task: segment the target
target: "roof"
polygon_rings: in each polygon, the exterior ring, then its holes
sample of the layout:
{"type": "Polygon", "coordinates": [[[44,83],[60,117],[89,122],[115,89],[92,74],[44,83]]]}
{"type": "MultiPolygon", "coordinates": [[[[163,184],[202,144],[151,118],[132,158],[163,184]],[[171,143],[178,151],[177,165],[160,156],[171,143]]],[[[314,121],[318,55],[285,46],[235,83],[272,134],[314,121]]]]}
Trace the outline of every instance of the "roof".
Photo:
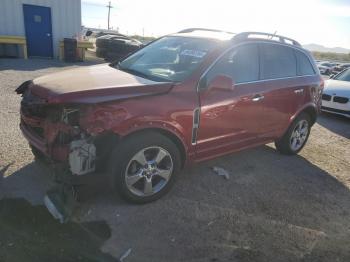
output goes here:
{"type": "Polygon", "coordinates": [[[260,40],[271,42],[277,42],[292,46],[301,47],[300,43],[293,39],[280,35],[262,32],[244,32],[236,34],[231,32],[222,31],[213,29],[199,28],[190,28],[181,31],[174,35],[180,36],[210,38],[225,41],[231,40],[235,42],[254,41],[262,41],[260,40]]]}

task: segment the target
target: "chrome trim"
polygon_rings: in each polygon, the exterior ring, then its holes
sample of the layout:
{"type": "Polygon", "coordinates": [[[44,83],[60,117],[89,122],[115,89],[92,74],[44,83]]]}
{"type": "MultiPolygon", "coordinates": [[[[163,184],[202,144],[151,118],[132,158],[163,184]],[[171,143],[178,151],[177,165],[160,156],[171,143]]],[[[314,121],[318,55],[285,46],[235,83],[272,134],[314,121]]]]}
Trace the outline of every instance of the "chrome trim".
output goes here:
{"type": "Polygon", "coordinates": [[[198,107],[194,109],[193,114],[193,119],[192,136],[191,143],[192,145],[196,145],[197,141],[197,135],[199,126],[200,118],[200,107],[198,107]]]}
{"type": "Polygon", "coordinates": [[[264,99],[264,96],[262,95],[257,95],[253,97],[252,100],[253,102],[257,102],[264,99]]]}
{"type": "Polygon", "coordinates": [[[287,79],[298,78],[305,77],[316,76],[314,75],[304,75],[302,76],[297,76],[287,77],[279,78],[269,79],[265,79],[253,81],[246,82],[240,83],[235,84],[235,86],[243,85],[245,84],[256,83],[269,81],[280,80],[287,79]]]}
{"type": "Polygon", "coordinates": [[[299,94],[304,92],[304,89],[298,89],[293,91],[295,92],[293,93],[299,94]]]}
{"type": "Polygon", "coordinates": [[[211,69],[222,57],[235,48],[237,48],[244,45],[251,44],[270,44],[279,45],[287,47],[292,48],[303,53],[308,59],[315,72],[314,74],[310,75],[305,75],[279,78],[267,79],[261,79],[254,81],[244,82],[235,84],[235,86],[245,84],[263,82],[275,80],[287,79],[305,77],[313,76],[317,76],[319,71],[317,67],[314,62],[310,59],[310,55],[301,48],[299,47],[281,43],[277,42],[257,41],[254,41],[250,42],[245,42],[238,44],[236,44],[230,47],[224,51],[221,55],[216,58],[214,62],[205,70],[199,79],[199,80],[196,87],[197,92],[200,92],[199,85],[199,84],[205,76],[211,69]]]}

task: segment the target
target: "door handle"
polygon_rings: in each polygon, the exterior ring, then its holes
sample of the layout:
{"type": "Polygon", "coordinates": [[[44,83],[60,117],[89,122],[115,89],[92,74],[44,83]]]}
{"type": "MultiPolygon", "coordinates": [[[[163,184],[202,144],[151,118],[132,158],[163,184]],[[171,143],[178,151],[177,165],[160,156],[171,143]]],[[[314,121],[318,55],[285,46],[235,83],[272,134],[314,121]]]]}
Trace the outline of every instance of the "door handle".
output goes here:
{"type": "Polygon", "coordinates": [[[256,94],[258,95],[254,95],[254,98],[253,96],[252,101],[256,102],[264,99],[264,96],[260,94],[256,94]]]}
{"type": "Polygon", "coordinates": [[[304,92],[304,89],[297,89],[293,91],[295,92],[293,93],[300,94],[304,92]]]}

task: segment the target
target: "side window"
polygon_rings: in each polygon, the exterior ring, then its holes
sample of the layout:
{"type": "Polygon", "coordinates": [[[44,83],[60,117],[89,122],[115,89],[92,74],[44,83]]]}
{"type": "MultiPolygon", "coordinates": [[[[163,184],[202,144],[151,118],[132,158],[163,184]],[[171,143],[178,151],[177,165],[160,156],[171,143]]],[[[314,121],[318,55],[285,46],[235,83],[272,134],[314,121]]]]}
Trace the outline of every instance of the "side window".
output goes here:
{"type": "Polygon", "coordinates": [[[295,54],[297,59],[297,73],[299,76],[308,75],[314,75],[315,73],[315,72],[307,56],[303,53],[299,51],[295,50],[295,54]]]}
{"type": "Polygon", "coordinates": [[[207,83],[217,75],[222,74],[232,77],[234,83],[242,83],[246,82],[255,81],[259,79],[259,62],[258,49],[257,45],[253,44],[249,44],[234,49],[230,51],[221,58],[211,69],[208,73],[206,77],[207,83]]]}
{"type": "Polygon", "coordinates": [[[292,77],[297,75],[296,59],[294,54],[293,49],[279,45],[273,44],[260,44],[260,57],[261,79],[270,79],[288,77],[292,77]]]}

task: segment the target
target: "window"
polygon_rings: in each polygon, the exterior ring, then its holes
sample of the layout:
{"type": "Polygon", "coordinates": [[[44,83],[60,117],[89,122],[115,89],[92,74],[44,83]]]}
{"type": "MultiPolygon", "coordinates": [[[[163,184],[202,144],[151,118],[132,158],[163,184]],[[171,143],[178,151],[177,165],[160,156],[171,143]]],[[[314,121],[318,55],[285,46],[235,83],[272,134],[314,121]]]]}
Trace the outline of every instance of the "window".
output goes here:
{"type": "Polygon", "coordinates": [[[206,77],[208,84],[216,75],[223,74],[232,77],[234,83],[242,83],[246,82],[255,81],[259,79],[259,63],[258,50],[257,45],[253,44],[249,44],[234,49],[223,56],[212,68],[208,73],[206,77]]]}
{"type": "Polygon", "coordinates": [[[296,50],[295,49],[295,53],[297,60],[297,73],[299,76],[308,75],[314,75],[315,73],[315,72],[307,56],[301,52],[296,50]]]}
{"type": "Polygon", "coordinates": [[[209,53],[219,46],[219,42],[215,40],[196,38],[173,36],[164,37],[141,49],[125,59],[118,65],[118,69],[123,70],[136,75],[156,81],[164,81],[179,82],[183,81],[193,73],[203,61],[209,53]]]}
{"type": "Polygon", "coordinates": [[[43,18],[39,15],[34,15],[34,21],[38,23],[41,23],[42,19],[43,18]]]}
{"type": "Polygon", "coordinates": [[[270,79],[288,77],[292,77],[297,75],[296,59],[294,54],[293,49],[283,46],[275,44],[260,44],[260,50],[261,54],[260,57],[261,79],[270,79]]]}
{"type": "Polygon", "coordinates": [[[336,80],[345,81],[350,81],[350,68],[346,70],[345,70],[337,75],[334,79],[336,80]]]}

